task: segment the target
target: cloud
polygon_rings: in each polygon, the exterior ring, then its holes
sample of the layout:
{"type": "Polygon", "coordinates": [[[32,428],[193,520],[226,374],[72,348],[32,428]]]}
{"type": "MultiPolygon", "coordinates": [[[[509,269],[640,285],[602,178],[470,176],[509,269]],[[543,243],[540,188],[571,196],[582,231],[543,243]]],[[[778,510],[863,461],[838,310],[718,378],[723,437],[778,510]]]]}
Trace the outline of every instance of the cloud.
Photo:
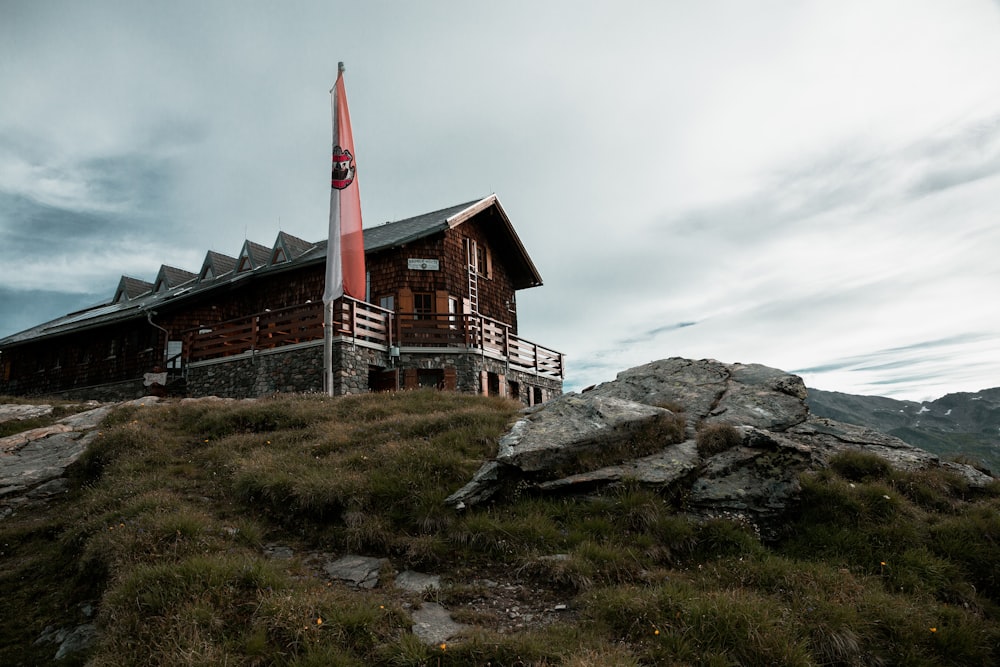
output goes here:
{"type": "Polygon", "coordinates": [[[0,338],[7,334],[25,330],[51,320],[60,315],[77,311],[108,299],[110,295],[87,293],[68,293],[61,289],[57,290],[15,289],[0,286],[0,303],[4,304],[0,321],[0,338]]]}

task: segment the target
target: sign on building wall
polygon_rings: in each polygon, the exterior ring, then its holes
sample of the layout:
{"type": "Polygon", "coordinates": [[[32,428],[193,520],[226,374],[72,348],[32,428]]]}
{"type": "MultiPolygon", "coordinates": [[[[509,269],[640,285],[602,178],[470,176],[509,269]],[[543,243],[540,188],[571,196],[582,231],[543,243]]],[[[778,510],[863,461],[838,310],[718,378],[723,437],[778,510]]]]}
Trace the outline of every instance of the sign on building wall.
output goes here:
{"type": "Polygon", "coordinates": [[[439,260],[435,259],[430,259],[408,258],[408,269],[415,270],[420,270],[435,271],[439,270],[439,260]]]}

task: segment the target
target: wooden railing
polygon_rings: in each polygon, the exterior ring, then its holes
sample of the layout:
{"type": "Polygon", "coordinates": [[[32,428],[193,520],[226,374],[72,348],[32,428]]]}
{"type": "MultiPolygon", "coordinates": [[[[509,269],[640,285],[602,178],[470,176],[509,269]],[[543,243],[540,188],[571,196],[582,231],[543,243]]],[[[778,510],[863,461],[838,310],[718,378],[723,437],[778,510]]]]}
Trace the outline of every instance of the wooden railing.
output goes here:
{"type": "Polygon", "coordinates": [[[543,347],[512,334],[510,325],[479,315],[398,313],[398,344],[403,347],[460,346],[487,351],[507,358],[510,364],[520,369],[562,379],[564,370],[563,355],[556,351],[543,347]]]}
{"type": "MultiPolygon", "coordinates": [[[[226,321],[185,332],[185,345],[188,361],[197,361],[234,355],[250,351],[270,349],[287,345],[324,339],[323,303],[316,302],[260,313],[249,317],[226,321]]],[[[333,303],[333,335],[346,335],[385,346],[392,345],[391,311],[344,296],[333,303]]]]}
{"type": "MultiPolygon", "coordinates": [[[[563,378],[563,354],[530,342],[512,334],[510,325],[479,315],[463,315],[439,313],[395,313],[368,303],[345,297],[333,302],[333,335],[345,336],[387,347],[462,347],[481,350],[502,356],[519,369],[557,378],[563,378]]],[[[185,362],[200,361],[323,339],[323,303],[315,302],[272,311],[189,330],[184,335],[185,362]]]]}

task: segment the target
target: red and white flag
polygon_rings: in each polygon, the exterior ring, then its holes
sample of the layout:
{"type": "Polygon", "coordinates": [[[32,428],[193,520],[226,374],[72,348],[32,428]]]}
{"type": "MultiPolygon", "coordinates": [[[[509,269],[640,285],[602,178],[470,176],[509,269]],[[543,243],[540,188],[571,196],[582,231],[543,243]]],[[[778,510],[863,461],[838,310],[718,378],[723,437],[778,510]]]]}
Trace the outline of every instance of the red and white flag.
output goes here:
{"type": "Polygon", "coordinates": [[[326,304],[344,295],[364,301],[366,297],[366,272],[359,189],[356,171],[354,144],[343,77],[344,68],[343,63],[339,63],[337,80],[331,94],[333,125],[331,191],[325,289],[323,299],[326,304]]]}

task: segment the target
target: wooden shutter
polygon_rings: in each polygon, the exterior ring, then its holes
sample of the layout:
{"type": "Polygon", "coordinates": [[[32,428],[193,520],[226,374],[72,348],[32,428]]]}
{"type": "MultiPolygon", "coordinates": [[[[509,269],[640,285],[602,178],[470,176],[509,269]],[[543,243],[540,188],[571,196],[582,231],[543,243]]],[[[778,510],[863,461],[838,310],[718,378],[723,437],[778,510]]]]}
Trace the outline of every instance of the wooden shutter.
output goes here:
{"type": "Polygon", "coordinates": [[[403,389],[418,389],[418,370],[415,368],[403,369],[403,389]]]}
{"type": "Polygon", "coordinates": [[[444,390],[455,391],[457,390],[457,371],[455,367],[445,367],[443,370],[444,390]]]}
{"type": "Polygon", "coordinates": [[[402,287],[399,292],[399,303],[398,312],[401,313],[412,314],[414,310],[414,303],[413,292],[407,287],[402,287]]]}
{"type": "Polygon", "coordinates": [[[435,312],[442,316],[442,319],[447,320],[447,315],[449,312],[449,293],[445,290],[438,290],[434,292],[435,298],[435,302],[434,306],[435,312]]]}

